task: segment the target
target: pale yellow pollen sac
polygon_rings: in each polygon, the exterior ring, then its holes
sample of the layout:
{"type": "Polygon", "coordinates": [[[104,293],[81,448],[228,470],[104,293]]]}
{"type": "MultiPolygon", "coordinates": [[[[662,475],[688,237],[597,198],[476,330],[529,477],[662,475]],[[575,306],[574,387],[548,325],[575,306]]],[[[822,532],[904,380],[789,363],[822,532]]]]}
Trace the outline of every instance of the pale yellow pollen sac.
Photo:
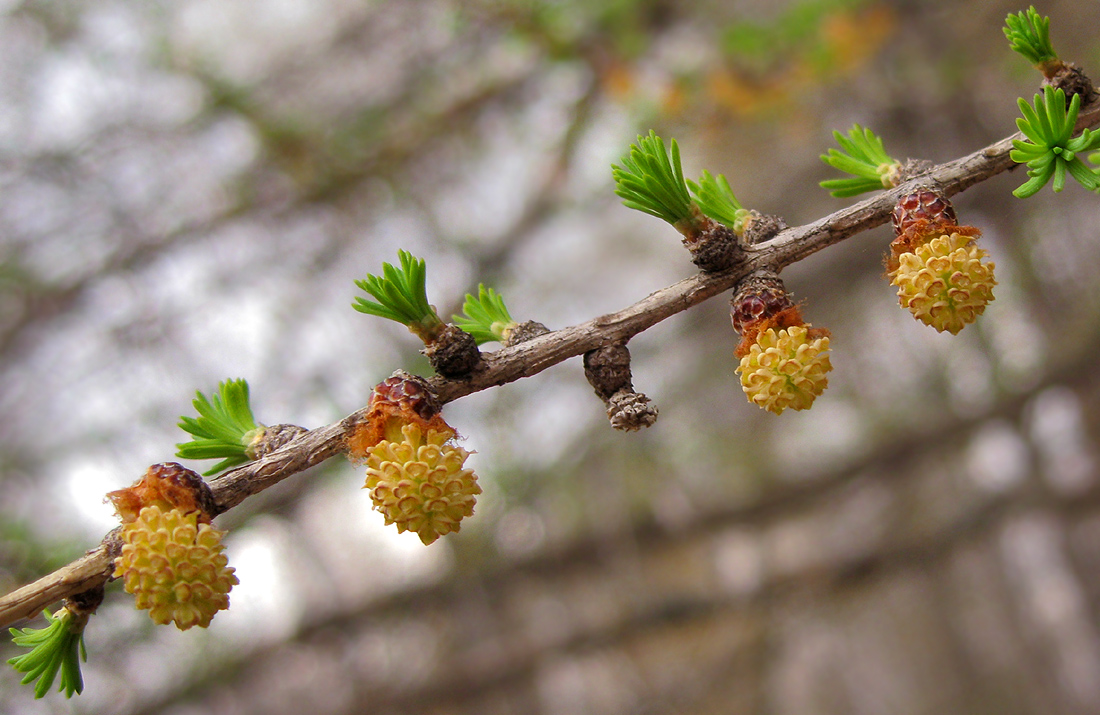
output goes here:
{"type": "Polygon", "coordinates": [[[777,331],[772,327],[759,335],[747,354],[741,360],[737,370],[740,374],[742,387],[751,402],[778,415],[788,408],[799,410],[808,409],[828,385],[826,374],[831,370],[828,337],[810,339],[806,326],[793,326],[777,331]]]}
{"type": "Polygon", "coordinates": [[[891,283],[897,287],[900,306],[908,309],[917,319],[941,332],[956,334],[983,313],[988,303],[994,299],[992,289],[997,284],[994,275],[995,264],[985,260],[988,254],[976,245],[972,237],[954,233],[937,237],[898,257],[898,267],[890,273],[891,283]]]}
{"type": "Polygon", "coordinates": [[[417,533],[425,544],[433,543],[439,536],[460,530],[460,521],[473,513],[477,495],[481,493],[473,470],[463,467],[470,452],[451,443],[454,433],[430,429],[424,435],[419,425],[407,424],[402,427],[403,442],[397,444],[384,440],[370,449],[367,456],[367,475],[364,487],[369,490],[375,508],[383,514],[386,524],[396,524],[399,532],[410,531],[417,533]]]}
{"type": "Polygon", "coordinates": [[[123,546],[113,576],[122,577],[125,590],[135,596],[136,606],[140,609],[148,609],[153,620],[159,624],[174,622],[182,631],[194,626],[207,627],[217,611],[229,608],[228,592],[239,582],[223,553],[221,540],[225,532],[214,529],[210,524],[199,524],[197,512],[183,513],[176,509],[164,511],[158,506],[148,506],[141,509],[137,519],[123,526],[123,546]]]}

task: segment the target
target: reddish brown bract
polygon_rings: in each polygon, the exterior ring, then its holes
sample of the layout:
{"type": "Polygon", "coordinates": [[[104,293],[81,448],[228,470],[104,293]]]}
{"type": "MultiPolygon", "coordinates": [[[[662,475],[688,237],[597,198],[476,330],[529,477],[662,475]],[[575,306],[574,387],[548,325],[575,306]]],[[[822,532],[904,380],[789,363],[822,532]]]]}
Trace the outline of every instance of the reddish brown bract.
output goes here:
{"type": "Polygon", "coordinates": [[[177,463],[172,462],[152,465],[141,479],[129,488],[109,492],[106,497],[115,507],[123,523],[130,523],[137,518],[142,508],[156,505],[166,512],[175,508],[184,513],[198,512],[200,522],[208,524],[218,511],[210,488],[199,475],[177,463]]]}
{"type": "Polygon", "coordinates": [[[374,388],[366,417],[352,429],[346,441],[349,457],[353,459],[364,459],[371,448],[385,440],[400,441],[403,426],[416,423],[425,435],[432,429],[452,435],[456,433],[443,419],[440,413],[441,407],[438,400],[423,379],[402,371],[398,371],[374,388]]]}
{"type": "Polygon", "coordinates": [[[943,228],[957,225],[957,216],[950,201],[938,193],[929,189],[922,189],[903,197],[896,203],[892,216],[892,223],[896,234],[900,236],[911,231],[919,220],[927,222],[922,228],[929,233],[944,234],[943,228]]]}

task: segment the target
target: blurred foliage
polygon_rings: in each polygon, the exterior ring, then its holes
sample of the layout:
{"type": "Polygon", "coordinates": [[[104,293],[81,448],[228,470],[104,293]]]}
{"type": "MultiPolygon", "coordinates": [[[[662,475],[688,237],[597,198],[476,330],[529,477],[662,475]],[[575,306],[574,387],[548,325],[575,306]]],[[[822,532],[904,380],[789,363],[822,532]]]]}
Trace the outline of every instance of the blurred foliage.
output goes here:
{"type": "Polygon", "coordinates": [[[34,521],[7,513],[0,518],[0,591],[6,592],[43,574],[52,572],[70,562],[82,554],[88,546],[79,539],[59,540],[45,538],[34,529],[34,521]]]}
{"type": "Polygon", "coordinates": [[[722,31],[721,45],[726,52],[727,66],[715,70],[707,79],[707,93],[734,116],[775,118],[777,110],[786,109],[801,100],[804,93],[821,91],[826,86],[850,77],[871,61],[897,29],[894,12],[888,4],[861,0],[803,0],[787,5],[778,17],[769,22],[734,22],[722,31]]]}

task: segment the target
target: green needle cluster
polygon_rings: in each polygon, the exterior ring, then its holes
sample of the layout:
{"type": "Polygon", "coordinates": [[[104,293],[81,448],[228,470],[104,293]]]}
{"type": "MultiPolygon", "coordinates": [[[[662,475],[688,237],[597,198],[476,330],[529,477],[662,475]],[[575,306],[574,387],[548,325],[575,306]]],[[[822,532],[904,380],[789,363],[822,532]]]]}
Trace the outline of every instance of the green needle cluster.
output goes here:
{"type": "Polygon", "coordinates": [[[1076,155],[1100,148],[1100,133],[1086,128],[1078,137],[1072,137],[1081,101],[1080,95],[1074,94],[1067,109],[1064,90],[1047,86],[1041,95],[1035,95],[1033,107],[1022,98],[1017,101],[1024,117],[1016,119],[1017,125],[1028,141],[1014,140],[1010,158],[1018,163],[1027,163],[1029,180],[1012,192],[1018,198],[1026,198],[1036,193],[1053,178],[1053,191],[1058,192],[1064,188],[1067,172],[1089,191],[1100,190],[1100,177],[1076,155]]]}
{"type": "Polygon", "coordinates": [[[1003,31],[1012,49],[1026,58],[1033,64],[1040,67],[1059,60],[1049,39],[1050,18],[1039,15],[1033,5],[1027,11],[1007,15],[1003,31]]]}
{"type": "Polygon", "coordinates": [[[352,307],[359,312],[396,321],[406,326],[426,343],[431,343],[444,325],[428,301],[426,294],[426,268],[424,260],[414,257],[410,252],[398,250],[400,268],[384,262],[382,276],[368,274],[365,280],[354,281],[358,287],[375,299],[374,301],[357,296],[352,307]]]}
{"type": "Polygon", "coordinates": [[[467,293],[463,307],[463,315],[456,315],[452,317],[453,322],[461,329],[473,336],[478,345],[491,341],[505,342],[505,332],[513,328],[518,324],[511,318],[502,296],[491,288],[487,288],[479,283],[477,296],[467,293]]]}
{"type": "Polygon", "coordinates": [[[706,216],[727,226],[738,235],[743,234],[745,219],[751,214],[750,210],[743,208],[733,192],[725,176],[720,174],[716,177],[712,176],[709,171],[704,170],[698,182],[688,180],[687,183],[700,209],[706,216]]]}
{"type": "Polygon", "coordinates": [[[697,210],[690,197],[683,174],[678,143],[671,139],[671,154],[667,151],[663,140],[651,130],[648,137],[639,136],[637,142],[631,145],[630,153],[622,158],[622,166],[613,165],[612,169],[616,187],[615,193],[622,198],[625,206],[660,218],[685,233],[695,230],[698,219],[697,210]]]}
{"type": "Polygon", "coordinates": [[[68,697],[83,691],[83,680],[80,667],[80,660],[88,661],[84,644],[83,633],[88,617],[78,618],[66,608],[61,608],[55,616],[44,610],[49,626],[41,629],[9,629],[17,646],[32,648],[30,652],[7,660],[15,670],[26,674],[21,683],[27,684],[36,680],[35,698],[43,698],[50,689],[59,670],[61,675],[60,690],[68,697]]]}
{"type": "Polygon", "coordinates": [[[901,164],[885,152],[883,141],[870,130],[855,124],[846,137],[838,131],[832,132],[841,149],[829,149],[827,154],[821,156],[822,161],[840,171],[853,175],[853,178],[825,180],[819,183],[835,197],[843,198],[895,186],[901,164]]]}
{"type": "Polygon", "coordinates": [[[203,475],[208,476],[251,460],[247,452],[248,447],[261,426],[256,423],[251,410],[248,383],[243,379],[220,382],[217,393],[209,399],[200,391],[192,402],[199,416],[195,417],[182,416],[178,426],[195,437],[189,442],[177,444],[177,456],[184,459],[223,459],[203,475]]]}

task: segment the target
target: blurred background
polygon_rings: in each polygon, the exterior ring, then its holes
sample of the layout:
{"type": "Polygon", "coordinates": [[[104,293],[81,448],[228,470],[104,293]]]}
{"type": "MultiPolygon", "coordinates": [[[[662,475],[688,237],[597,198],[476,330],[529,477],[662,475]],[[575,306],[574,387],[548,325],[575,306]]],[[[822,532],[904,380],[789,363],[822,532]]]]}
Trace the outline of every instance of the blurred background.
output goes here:
{"type": "MultiPolygon", "coordinates": [[[[1019,2],[756,1],[294,0],[0,0],[0,591],[5,593],[81,555],[117,523],[102,494],[133,483],[151,463],[171,461],[193,396],[230,377],[250,380],[257,420],[320,427],[366,404],[372,386],[398,368],[429,374],[416,339],[401,326],[353,312],[354,282],[406,249],[427,259],[429,298],[448,316],[481,281],[503,292],[514,317],[559,328],[619,309],[695,271],[672,228],[620,206],[609,168],[649,128],[680,140],[686,174],[725,173],[743,204],[801,225],[846,205],[816,186],[834,173],[817,158],[855,122],[874,128],[892,154],[946,161],[1014,132],[1015,98],[1036,92],[1039,76],[1008,48],[1000,27],[1019,2]]],[[[0,712],[17,713],[201,714],[394,713],[1070,714],[1100,712],[1100,283],[1100,201],[1075,184],[1021,202],[1009,194],[1025,177],[1016,170],[955,197],[961,223],[979,226],[1001,282],[987,314],[957,337],[939,334],[902,312],[882,273],[889,227],[861,234],[783,271],[810,322],[833,331],[831,386],[809,412],[773,416],[748,404],[737,383],[726,299],[711,300],[634,338],[634,384],[661,408],[658,424],[638,434],[614,433],[577,360],[446,406],[445,418],[464,435],[485,492],[461,532],[429,546],[384,526],[362,487],[363,470],[341,458],[291,478],[218,519],[241,582],[208,631],[156,627],[116,582],[88,629],[84,695],[35,701],[10,668],[0,669],[0,712]]],[[[1058,53],[1100,76],[1100,2],[1044,1],[1058,53]]],[[[0,659],[17,653],[5,637],[0,659]]]]}

